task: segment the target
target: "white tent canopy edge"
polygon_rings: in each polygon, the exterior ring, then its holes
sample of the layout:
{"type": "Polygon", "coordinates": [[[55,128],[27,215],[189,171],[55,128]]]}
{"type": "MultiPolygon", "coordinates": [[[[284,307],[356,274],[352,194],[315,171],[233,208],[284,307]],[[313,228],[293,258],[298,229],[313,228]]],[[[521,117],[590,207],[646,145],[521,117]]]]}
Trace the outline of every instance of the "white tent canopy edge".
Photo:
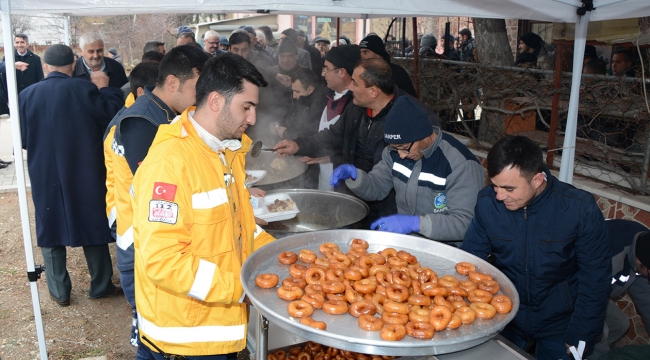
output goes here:
{"type": "MultiPolygon", "coordinates": [[[[575,150],[575,137],[579,98],[579,90],[588,22],[593,21],[650,16],[650,0],[594,0],[594,9],[582,18],[575,12],[582,6],[582,2],[574,0],[435,0],[307,0],[297,1],[248,0],[245,5],[233,0],[193,0],[191,4],[177,0],[141,0],[137,1],[79,0],[0,0],[0,9],[2,13],[4,44],[13,44],[10,17],[11,13],[28,15],[40,13],[75,15],[113,15],[143,13],[197,13],[270,11],[285,14],[322,15],[360,18],[364,16],[373,17],[401,16],[406,17],[437,16],[455,16],[489,18],[511,18],[559,22],[576,22],[572,87],[560,175],[560,180],[571,183],[573,175],[573,162],[575,150]]],[[[15,72],[7,71],[10,110],[12,115],[12,131],[21,218],[28,273],[34,273],[35,269],[32,247],[23,163],[19,112],[15,72]]],[[[38,338],[40,358],[46,360],[47,354],[37,286],[34,279],[30,284],[38,338]]],[[[15,65],[13,51],[6,52],[6,68],[13,69],[15,65]]]]}
{"type": "MultiPolygon", "coordinates": [[[[43,13],[79,15],[111,15],[145,13],[204,13],[233,12],[254,13],[258,11],[269,11],[283,14],[322,15],[360,18],[364,15],[375,17],[458,16],[488,18],[508,18],[573,23],[577,21],[576,8],[581,6],[581,2],[576,0],[557,1],[553,0],[434,0],[261,0],[249,0],[244,2],[237,0],[190,0],[186,1],[170,0],[11,0],[12,13],[17,14],[43,13]]],[[[591,15],[591,21],[595,21],[638,17],[650,11],[650,3],[646,0],[626,0],[621,4],[611,6],[611,2],[618,2],[624,0],[594,0],[595,8],[591,15]]]]}

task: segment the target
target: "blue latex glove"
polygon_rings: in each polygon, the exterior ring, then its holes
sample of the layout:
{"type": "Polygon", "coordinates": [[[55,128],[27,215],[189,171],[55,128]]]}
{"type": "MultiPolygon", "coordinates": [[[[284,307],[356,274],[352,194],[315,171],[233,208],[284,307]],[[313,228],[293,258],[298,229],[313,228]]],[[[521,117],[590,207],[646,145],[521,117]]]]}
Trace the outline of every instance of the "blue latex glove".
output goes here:
{"type": "Polygon", "coordinates": [[[370,228],[373,230],[392,232],[396,233],[407,234],[420,231],[420,217],[418,216],[396,214],[389,216],[380,218],[371,224],[370,228]]]}
{"type": "Polygon", "coordinates": [[[329,182],[332,187],[337,187],[339,182],[346,179],[350,178],[356,180],[357,175],[357,171],[356,167],[350,164],[344,164],[339,166],[334,170],[329,182]]]}

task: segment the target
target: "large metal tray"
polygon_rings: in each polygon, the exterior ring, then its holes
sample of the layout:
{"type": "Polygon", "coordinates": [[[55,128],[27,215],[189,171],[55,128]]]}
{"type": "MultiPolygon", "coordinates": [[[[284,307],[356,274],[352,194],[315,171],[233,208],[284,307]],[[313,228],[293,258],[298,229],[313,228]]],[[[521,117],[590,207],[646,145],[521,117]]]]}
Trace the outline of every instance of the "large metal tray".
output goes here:
{"type": "Polygon", "coordinates": [[[369,209],[365,202],[355,197],[337,192],[306,189],[279,189],[267,191],[267,196],[282,193],[288,194],[300,210],[299,214],[292,219],[274,222],[262,227],[276,237],[323,230],[339,229],[361,221],[367,216],[369,209]]]}
{"type": "Polygon", "coordinates": [[[514,317],[519,307],[519,297],[513,284],[503,273],[485,261],[451,246],[428,239],[405,235],[365,230],[329,230],[295,235],[280,239],[263,247],[251,255],[244,264],[241,273],[241,279],[244,289],[259,313],[263,315],[271,322],[286,330],[299,336],[319,343],[361,353],[381,355],[410,356],[435,355],[463,350],[480,344],[490,339],[503,329],[514,317]],[[430,267],[440,275],[452,274],[461,279],[465,278],[456,273],[454,267],[457,262],[468,261],[476,265],[480,271],[490,274],[500,284],[501,292],[511,298],[514,309],[508,314],[499,314],[490,320],[477,320],[471,325],[463,325],[458,330],[437,332],[432,340],[418,340],[407,336],[402,341],[394,342],[382,341],[378,332],[368,332],[358,328],[357,319],[349,315],[328,315],[317,309],[311,318],[327,322],[327,331],[320,331],[301,324],[287,314],[287,302],[277,297],[276,289],[261,289],[255,285],[255,277],[262,273],[276,273],[282,279],[289,277],[288,266],[280,264],[277,260],[277,255],[285,251],[298,251],[302,249],[309,249],[318,252],[319,245],[326,242],[333,242],[339,245],[342,251],[347,251],[350,241],[354,238],[359,238],[370,242],[369,252],[376,252],[388,247],[408,251],[417,257],[422,266],[430,267]]]}
{"type": "Polygon", "coordinates": [[[294,178],[305,172],[307,168],[307,164],[299,160],[299,157],[290,155],[283,157],[273,152],[261,151],[257,157],[251,157],[250,151],[246,156],[246,170],[263,170],[267,171],[267,175],[254,185],[256,186],[260,186],[280,183],[294,178]],[[276,159],[281,159],[286,162],[287,166],[286,170],[279,170],[271,167],[271,163],[276,159]]]}

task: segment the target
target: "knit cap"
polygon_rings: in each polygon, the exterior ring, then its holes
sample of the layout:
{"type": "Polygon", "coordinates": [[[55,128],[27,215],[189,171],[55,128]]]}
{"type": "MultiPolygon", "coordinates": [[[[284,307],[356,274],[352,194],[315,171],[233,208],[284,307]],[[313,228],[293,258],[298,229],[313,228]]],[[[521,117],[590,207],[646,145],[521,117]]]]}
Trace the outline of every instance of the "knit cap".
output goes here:
{"type": "Polygon", "coordinates": [[[56,44],[49,47],[45,50],[43,61],[47,64],[53,66],[63,66],[71,64],[74,62],[74,56],[72,51],[69,46],[64,45],[60,44],[56,44]]]}
{"type": "Polygon", "coordinates": [[[395,101],[392,107],[386,116],[384,131],[384,139],[386,143],[393,144],[404,144],[422,140],[433,133],[433,126],[424,110],[409,96],[400,96],[395,101]]]}
{"type": "Polygon", "coordinates": [[[279,54],[286,53],[291,53],[296,54],[298,53],[296,44],[290,39],[292,38],[287,37],[282,40],[278,48],[278,52],[279,54]]]}
{"type": "Polygon", "coordinates": [[[375,53],[383,58],[387,61],[391,58],[390,57],[385,48],[385,45],[380,37],[376,35],[367,35],[359,44],[360,48],[365,48],[375,53]]]}
{"type": "Polygon", "coordinates": [[[437,48],[437,40],[434,35],[430,34],[426,34],[421,38],[420,45],[422,47],[429,47],[433,49],[437,48]]]}
{"type": "Polygon", "coordinates": [[[527,46],[536,50],[539,50],[541,46],[544,42],[537,34],[531,32],[523,34],[520,38],[520,40],[524,42],[527,46]]]}
{"type": "Polygon", "coordinates": [[[345,46],[338,46],[330,49],[324,56],[324,60],[328,61],[338,68],[342,68],[346,70],[350,76],[352,75],[355,66],[357,62],[361,59],[360,52],[360,47],[356,45],[347,45],[345,46]]]}

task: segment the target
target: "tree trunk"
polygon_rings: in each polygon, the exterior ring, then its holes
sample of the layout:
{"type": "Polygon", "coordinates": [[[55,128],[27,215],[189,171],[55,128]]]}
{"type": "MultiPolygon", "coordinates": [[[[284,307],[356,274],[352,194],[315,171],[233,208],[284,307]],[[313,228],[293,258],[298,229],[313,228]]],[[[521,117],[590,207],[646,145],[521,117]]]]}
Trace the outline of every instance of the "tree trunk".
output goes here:
{"type": "MultiPolygon", "coordinates": [[[[479,63],[501,66],[513,66],[514,63],[506,29],[506,24],[504,19],[494,19],[474,18],[474,25],[477,57],[479,63]]],[[[478,137],[480,141],[484,141],[490,143],[494,143],[503,136],[504,132],[505,114],[489,111],[483,111],[481,117],[481,122],[478,137]]],[[[489,93],[482,94],[484,104],[488,106],[501,107],[503,103],[503,99],[496,98],[492,99],[489,93]]],[[[507,83],[506,77],[497,77],[491,76],[492,81],[507,83]]]]}
{"type": "Polygon", "coordinates": [[[646,34],[650,34],[650,17],[642,17],[644,18],[639,18],[639,25],[641,34],[646,35],[646,34]]]}

